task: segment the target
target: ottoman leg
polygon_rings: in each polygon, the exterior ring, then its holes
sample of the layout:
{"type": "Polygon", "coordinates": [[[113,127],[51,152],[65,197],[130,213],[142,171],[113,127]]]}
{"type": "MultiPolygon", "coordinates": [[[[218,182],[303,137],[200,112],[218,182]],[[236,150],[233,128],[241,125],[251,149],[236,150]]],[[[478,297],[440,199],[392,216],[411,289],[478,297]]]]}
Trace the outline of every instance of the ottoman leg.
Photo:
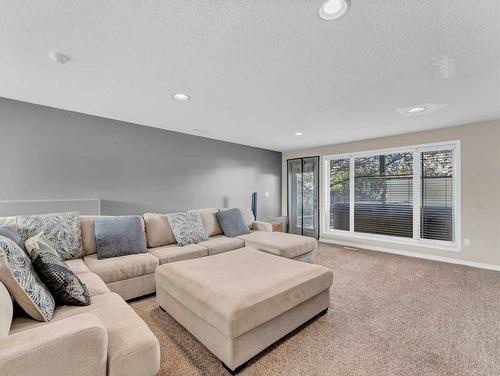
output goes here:
{"type": "Polygon", "coordinates": [[[237,367],[236,369],[232,370],[223,362],[221,361],[222,366],[232,375],[235,375],[242,371],[246,366],[247,366],[248,362],[246,362],[237,367]]]}
{"type": "Polygon", "coordinates": [[[321,311],[318,315],[319,316],[323,316],[323,315],[327,314],[328,310],[328,308],[324,309],[326,310],[321,311]]]}

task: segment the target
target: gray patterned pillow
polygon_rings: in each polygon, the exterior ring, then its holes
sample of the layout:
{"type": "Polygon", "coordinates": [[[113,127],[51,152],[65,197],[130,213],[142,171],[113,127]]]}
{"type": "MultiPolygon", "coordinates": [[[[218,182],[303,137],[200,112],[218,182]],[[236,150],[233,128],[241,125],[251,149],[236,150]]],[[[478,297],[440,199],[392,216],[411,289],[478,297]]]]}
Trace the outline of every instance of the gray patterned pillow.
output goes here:
{"type": "Polygon", "coordinates": [[[182,246],[192,244],[196,244],[202,241],[208,240],[208,237],[204,229],[199,212],[192,212],[190,213],[175,213],[167,214],[167,217],[174,236],[178,244],[182,246]]]}
{"type": "Polygon", "coordinates": [[[54,311],[55,305],[54,299],[46,286],[42,283],[34,270],[29,258],[21,248],[11,240],[0,235],[0,280],[6,287],[15,300],[33,319],[41,321],[49,321],[52,317],[54,311]]]}
{"type": "Polygon", "coordinates": [[[59,305],[72,305],[83,306],[91,304],[89,293],[85,285],[62,260],[58,253],[51,247],[43,234],[40,234],[27,240],[25,244],[34,268],[59,305]]]}
{"type": "Polygon", "coordinates": [[[17,216],[17,230],[23,242],[34,236],[43,233],[51,246],[56,250],[63,260],[66,260],[84,257],[84,253],[81,243],[81,232],[79,212],[67,212],[65,213],[45,214],[41,215],[21,216],[17,216]]]}

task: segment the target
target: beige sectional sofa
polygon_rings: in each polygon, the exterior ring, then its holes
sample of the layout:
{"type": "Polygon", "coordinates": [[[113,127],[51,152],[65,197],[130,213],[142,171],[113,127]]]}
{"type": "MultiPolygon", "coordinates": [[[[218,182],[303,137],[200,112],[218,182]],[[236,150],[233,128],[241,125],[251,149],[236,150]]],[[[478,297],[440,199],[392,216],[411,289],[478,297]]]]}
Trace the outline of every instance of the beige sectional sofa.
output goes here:
{"type": "Polygon", "coordinates": [[[156,289],[155,272],[159,265],[184,260],[214,255],[249,246],[261,251],[289,258],[311,262],[313,253],[317,246],[316,239],[281,233],[272,233],[272,226],[268,223],[255,221],[250,208],[240,208],[251,233],[234,238],[224,236],[215,215],[220,209],[198,209],[209,240],[184,247],[177,244],[165,214],[147,213],[143,215],[144,233],[148,247],[148,253],[137,254],[97,260],[94,228],[95,216],[80,216],[82,247],[85,254],[83,258],[65,261],[86,285],[90,293],[92,304],[86,307],[68,306],[57,307],[52,320],[46,323],[34,320],[22,315],[14,315],[12,311],[12,300],[0,282],[0,368],[5,375],[154,375],[159,371],[160,353],[158,340],[143,321],[125,301],[134,298],[154,293],[156,289]]]}

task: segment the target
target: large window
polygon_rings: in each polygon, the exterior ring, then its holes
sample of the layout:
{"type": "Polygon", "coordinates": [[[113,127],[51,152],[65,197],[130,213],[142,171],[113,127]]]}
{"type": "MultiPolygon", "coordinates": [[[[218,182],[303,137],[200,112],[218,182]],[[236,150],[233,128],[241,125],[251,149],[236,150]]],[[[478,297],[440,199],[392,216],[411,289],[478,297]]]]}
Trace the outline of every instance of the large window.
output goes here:
{"type": "Polygon", "coordinates": [[[366,237],[383,238],[394,241],[415,242],[453,249],[457,248],[456,240],[458,231],[457,214],[457,170],[458,142],[412,147],[365,153],[327,157],[325,165],[328,181],[326,188],[327,231],[366,237]]]}

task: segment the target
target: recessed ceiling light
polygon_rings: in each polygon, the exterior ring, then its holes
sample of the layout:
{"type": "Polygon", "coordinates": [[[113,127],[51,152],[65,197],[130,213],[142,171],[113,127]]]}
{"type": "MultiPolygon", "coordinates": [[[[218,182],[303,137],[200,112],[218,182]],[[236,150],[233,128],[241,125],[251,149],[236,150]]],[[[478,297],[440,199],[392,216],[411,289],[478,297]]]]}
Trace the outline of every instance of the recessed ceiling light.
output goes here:
{"type": "Polygon", "coordinates": [[[396,109],[396,110],[399,114],[407,116],[426,115],[437,111],[447,106],[446,104],[423,104],[419,105],[414,105],[409,107],[401,108],[396,109]]]}
{"type": "Polygon", "coordinates": [[[190,99],[190,98],[187,94],[181,93],[175,93],[174,95],[173,93],[173,98],[180,101],[186,101],[190,99]]]}
{"type": "Polygon", "coordinates": [[[70,60],[70,59],[68,56],[61,53],[53,52],[49,52],[48,55],[51,60],[55,62],[60,64],[64,64],[70,60]]]}
{"type": "Polygon", "coordinates": [[[422,112],[426,110],[426,107],[422,106],[414,106],[416,107],[412,107],[407,110],[407,112],[412,113],[418,113],[422,112]]]}
{"type": "Polygon", "coordinates": [[[346,13],[348,9],[350,4],[350,0],[328,0],[321,5],[319,12],[319,16],[323,19],[328,20],[332,20],[338,18],[342,16],[346,13]]]}
{"type": "Polygon", "coordinates": [[[295,136],[301,136],[304,134],[301,132],[295,132],[295,136]]]}

